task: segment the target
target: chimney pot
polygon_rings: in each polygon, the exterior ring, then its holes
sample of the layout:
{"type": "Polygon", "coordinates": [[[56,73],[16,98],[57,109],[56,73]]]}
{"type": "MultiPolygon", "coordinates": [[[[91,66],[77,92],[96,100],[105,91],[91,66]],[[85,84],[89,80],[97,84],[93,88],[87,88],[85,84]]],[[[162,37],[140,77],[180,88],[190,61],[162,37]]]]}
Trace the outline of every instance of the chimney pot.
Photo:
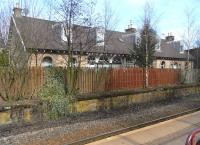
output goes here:
{"type": "Polygon", "coordinates": [[[167,34],[169,35],[165,37],[165,39],[167,42],[174,41],[175,37],[173,36],[171,32],[167,34]]]}
{"type": "Polygon", "coordinates": [[[128,33],[135,33],[136,31],[135,27],[134,29],[133,27],[132,20],[130,20],[130,24],[129,24],[127,29],[125,29],[125,32],[128,33]]]}
{"type": "Polygon", "coordinates": [[[17,4],[16,2],[16,8],[19,8],[20,7],[18,2],[17,4]]]}
{"type": "Polygon", "coordinates": [[[19,5],[19,3],[16,3],[16,6],[13,10],[15,18],[16,17],[21,17],[22,15],[22,10],[19,5]]]}

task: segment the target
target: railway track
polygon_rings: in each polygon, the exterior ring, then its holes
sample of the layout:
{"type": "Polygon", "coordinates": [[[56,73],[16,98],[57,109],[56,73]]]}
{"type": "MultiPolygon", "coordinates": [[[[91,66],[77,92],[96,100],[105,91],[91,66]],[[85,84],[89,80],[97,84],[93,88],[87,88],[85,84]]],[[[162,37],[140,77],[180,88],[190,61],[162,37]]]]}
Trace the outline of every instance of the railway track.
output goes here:
{"type": "Polygon", "coordinates": [[[172,119],[185,115],[199,111],[200,111],[200,107],[197,108],[193,109],[192,109],[179,113],[167,116],[160,118],[147,122],[132,126],[131,126],[121,129],[110,132],[109,132],[95,136],[87,138],[73,142],[66,144],[69,145],[81,145],[93,142],[99,140],[104,139],[109,137],[114,136],[127,132],[132,131],[136,129],[142,128],[147,126],[154,125],[154,124],[166,121],[172,119]]]}

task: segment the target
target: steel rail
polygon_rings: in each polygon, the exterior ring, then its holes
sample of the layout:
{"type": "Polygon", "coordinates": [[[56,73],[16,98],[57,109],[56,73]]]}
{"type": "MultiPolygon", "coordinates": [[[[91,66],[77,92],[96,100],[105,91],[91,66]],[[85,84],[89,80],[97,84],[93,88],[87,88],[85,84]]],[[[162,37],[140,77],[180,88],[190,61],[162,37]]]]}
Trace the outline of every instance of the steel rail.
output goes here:
{"type": "Polygon", "coordinates": [[[117,130],[110,132],[104,133],[96,136],[90,137],[84,139],[69,143],[65,144],[66,145],[81,145],[89,143],[103,139],[114,136],[124,133],[138,129],[152,125],[169,120],[174,119],[178,117],[179,117],[192,113],[199,111],[200,111],[200,107],[197,108],[193,109],[192,109],[179,113],[167,116],[160,118],[150,121],[143,123],[137,125],[131,126],[117,130]]]}

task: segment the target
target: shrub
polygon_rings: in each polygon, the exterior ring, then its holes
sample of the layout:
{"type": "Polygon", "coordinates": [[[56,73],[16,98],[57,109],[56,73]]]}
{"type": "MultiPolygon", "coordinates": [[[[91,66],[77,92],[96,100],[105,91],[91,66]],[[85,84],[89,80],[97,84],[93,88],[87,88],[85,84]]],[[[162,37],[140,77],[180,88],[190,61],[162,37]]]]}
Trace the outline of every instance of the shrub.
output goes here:
{"type": "Polygon", "coordinates": [[[64,87],[64,72],[62,69],[54,68],[49,68],[45,70],[45,83],[42,89],[40,90],[39,95],[43,101],[47,103],[45,111],[51,119],[55,119],[68,115],[71,111],[72,105],[71,101],[71,97],[68,95],[66,95],[64,87]]]}

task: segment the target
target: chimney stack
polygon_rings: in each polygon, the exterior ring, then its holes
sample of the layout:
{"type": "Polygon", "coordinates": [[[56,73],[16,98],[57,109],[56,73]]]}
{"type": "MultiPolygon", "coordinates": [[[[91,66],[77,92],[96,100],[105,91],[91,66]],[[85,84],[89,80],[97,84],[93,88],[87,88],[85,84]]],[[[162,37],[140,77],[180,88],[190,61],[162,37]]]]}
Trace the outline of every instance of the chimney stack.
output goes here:
{"type": "Polygon", "coordinates": [[[174,41],[175,37],[171,34],[173,33],[168,33],[168,36],[165,37],[165,39],[167,42],[174,41]]]}
{"type": "Polygon", "coordinates": [[[130,25],[129,23],[127,30],[126,28],[125,31],[127,33],[135,33],[137,31],[135,30],[137,29],[133,28],[132,21],[130,21],[130,25]]]}
{"type": "Polygon", "coordinates": [[[18,4],[17,2],[16,7],[14,7],[13,12],[14,12],[14,16],[17,17],[21,17],[22,15],[22,10],[19,5],[19,2],[18,4]]]}
{"type": "Polygon", "coordinates": [[[124,32],[129,33],[135,33],[136,31],[136,29],[134,28],[129,28],[124,30],[126,31],[124,32]]]}

